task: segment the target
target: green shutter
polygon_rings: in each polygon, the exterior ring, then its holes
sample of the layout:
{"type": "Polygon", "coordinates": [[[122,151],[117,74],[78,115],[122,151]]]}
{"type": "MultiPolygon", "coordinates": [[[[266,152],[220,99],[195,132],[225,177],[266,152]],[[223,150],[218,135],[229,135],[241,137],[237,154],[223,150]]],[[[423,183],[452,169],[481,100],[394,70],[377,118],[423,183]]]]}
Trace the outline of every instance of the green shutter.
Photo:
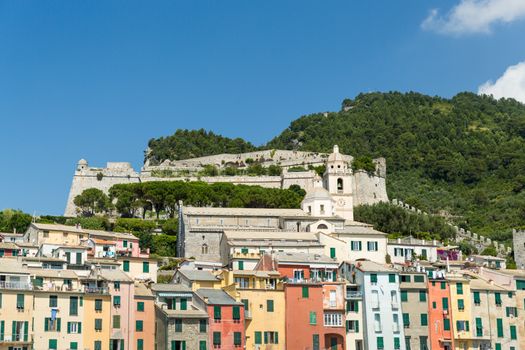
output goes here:
{"type": "Polygon", "coordinates": [[[95,299],[95,311],[102,311],[102,299],[95,299]]]}
{"type": "Polygon", "coordinates": [[[72,350],[78,350],[78,343],[76,342],[70,342],[70,346],[69,349],[72,350]]]}
{"type": "Polygon", "coordinates": [[[408,295],[407,291],[403,290],[401,292],[401,301],[403,302],[407,302],[408,300],[408,295]]]}
{"type": "Polygon", "coordinates": [[[501,338],[504,336],[503,329],[503,320],[500,318],[499,317],[496,321],[497,325],[497,335],[500,339],[501,338]]]}
{"type": "Polygon", "coordinates": [[[270,299],[271,300],[267,300],[267,311],[270,312],[274,312],[274,301],[270,299]]]}
{"type": "Polygon", "coordinates": [[[457,283],[456,284],[457,294],[460,295],[464,294],[463,293],[463,284],[459,282],[457,283]]]}
{"type": "Polygon", "coordinates": [[[219,320],[221,319],[221,306],[216,306],[218,305],[214,306],[214,319],[219,320]]]}
{"type": "Polygon", "coordinates": [[[55,339],[49,339],[48,344],[48,348],[51,350],[56,350],[57,348],[57,340],[55,339]]]}
{"type": "Polygon", "coordinates": [[[421,322],[421,326],[427,326],[428,324],[428,315],[426,314],[421,314],[420,316],[421,322]]]}
{"type": "Polygon", "coordinates": [[[458,310],[464,310],[464,299],[458,299],[458,310]]]}
{"type": "Polygon", "coordinates": [[[205,319],[201,319],[199,323],[199,332],[202,333],[206,333],[207,329],[207,320],[205,319]]]}
{"type": "Polygon", "coordinates": [[[501,305],[502,301],[501,298],[501,294],[496,292],[495,295],[495,301],[496,305],[501,305]]]}
{"type": "Polygon", "coordinates": [[[377,349],[384,349],[384,341],[383,337],[377,337],[377,349]]]}
{"type": "Polygon", "coordinates": [[[443,327],[445,331],[450,331],[450,319],[446,318],[443,321],[443,327]]]}
{"type": "Polygon", "coordinates": [[[400,339],[397,337],[395,337],[394,340],[394,349],[400,349],[400,339]]]}
{"type": "Polygon", "coordinates": [[[114,296],[113,299],[113,305],[116,306],[120,306],[121,304],[121,297],[119,296],[114,296]]]}
{"type": "Polygon", "coordinates": [[[238,270],[244,270],[244,261],[240,260],[239,262],[238,260],[238,270]]]}
{"type": "Polygon", "coordinates": [[[78,297],[76,296],[72,296],[70,297],[69,314],[70,316],[74,316],[78,315],[78,297]]]}
{"type": "Polygon", "coordinates": [[[410,325],[410,315],[407,313],[403,313],[402,318],[403,316],[403,323],[404,327],[408,328],[410,325]]]}
{"type": "Polygon", "coordinates": [[[143,263],[143,273],[149,273],[149,262],[145,261],[143,263]]]}
{"type": "Polygon", "coordinates": [[[175,319],[175,332],[179,333],[182,332],[182,319],[175,319]]]}
{"type": "Polygon", "coordinates": [[[221,332],[213,332],[213,344],[216,345],[221,345],[221,332]]]}
{"type": "Polygon", "coordinates": [[[2,320],[0,322],[0,340],[4,340],[5,326],[5,322],[6,321],[2,320]]]}
{"type": "Polygon", "coordinates": [[[25,305],[24,304],[24,298],[25,298],[24,294],[17,294],[17,309],[24,309],[25,305]]]}
{"type": "Polygon", "coordinates": [[[354,328],[356,333],[359,332],[359,322],[360,321],[356,320],[354,322],[354,328]]]}
{"type": "Polygon", "coordinates": [[[71,322],[67,322],[67,333],[70,334],[71,332],[71,322]]]}
{"type": "Polygon", "coordinates": [[[48,318],[44,318],[44,330],[45,332],[49,331],[49,324],[48,320],[49,320],[48,318]]]}
{"type": "Polygon", "coordinates": [[[241,336],[241,332],[234,332],[234,345],[239,346],[242,344],[241,336]]]}
{"type": "Polygon", "coordinates": [[[181,298],[180,301],[180,310],[187,310],[187,299],[183,298],[181,298]]]}
{"type": "Polygon", "coordinates": [[[264,336],[264,344],[268,344],[268,332],[265,331],[263,334],[264,336]]]}
{"type": "Polygon", "coordinates": [[[309,323],[313,325],[315,325],[317,323],[316,312],[312,311],[310,311],[309,318],[309,323]]]}
{"type": "Polygon", "coordinates": [[[389,274],[389,281],[390,283],[394,283],[396,282],[395,275],[396,274],[389,274]]]}
{"type": "Polygon", "coordinates": [[[318,350],[320,349],[319,334],[313,334],[312,337],[312,350],[318,350]]]}
{"type": "Polygon", "coordinates": [[[377,274],[371,274],[370,277],[371,283],[377,283],[377,274]]]}
{"type": "Polygon", "coordinates": [[[254,334],[254,340],[255,344],[259,345],[262,344],[262,335],[260,331],[256,331],[254,334]]]}
{"type": "Polygon", "coordinates": [[[16,333],[16,323],[17,323],[16,321],[12,321],[12,333],[11,333],[13,338],[15,339],[17,334],[16,333]]]}
{"type": "Polygon", "coordinates": [[[278,332],[274,332],[274,343],[277,344],[278,344],[278,332]]]}
{"type": "Polygon", "coordinates": [[[502,350],[501,343],[495,343],[495,350],[502,350]]]}
{"type": "Polygon", "coordinates": [[[302,298],[308,298],[309,296],[309,291],[308,286],[302,286],[302,298]]]}
{"type": "Polygon", "coordinates": [[[144,340],[142,339],[137,339],[137,350],[144,350],[144,340]]]}
{"type": "Polygon", "coordinates": [[[207,350],[206,347],[206,341],[202,340],[199,343],[199,350],[207,350]]]}
{"type": "Polygon", "coordinates": [[[79,322],[77,324],[77,330],[78,334],[81,334],[82,330],[82,324],[83,323],[79,322]]]}
{"type": "Polygon", "coordinates": [[[123,262],[123,271],[128,272],[129,272],[130,268],[130,262],[126,260],[124,261],[123,262]]]}
{"type": "Polygon", "coordinates": [[[98,341],[98,340],[94,342],[94,350],[102,350],[102,345],[101,341],[98,341]]]}
{"type": "Polygon", "coordinates": [[[448,299],[447,297],[443,297],[442,300],[442,304],[443,310],[448,310],[448,299]]]}
{"type": "Polygon", "coordinates": [[[480,293],[478,292],[473,292],[474,299],[474,303],[477,305],[481,304],[480,303],[480,293]]]}
{"type": "Polygon", "coordinates": [[[424,282],[424,276],[420,275],[415,275],[414,278],[414,282],[418,282],[419,283],[424,282]]]}
{"type": "Polygon", "coordinates": [[[113,327],[111,328],[118,329],[120,328],[120,315],[113,315],[113,327]]]}
{"type": "Polygon", "coordinates": [[[238,306],[233,306],[233,310],[232,312],[234,321],[235,320],[240,320],[240,307],[238,306]]]}
{"type": "Polygon", "coordinates": [[[514,340],[518,339],[517,338],[516,326],[515,325],[511,325],[510,328],[511,339],[514,340]]]}
{"type": "Polygon", "coordinates": [[[336,257],[336,249],[332,247],[330,249],[330,257],[333,259],[337,258],[336,257]]]}
{"type": "Polygon", "coordinates": [[[483,330],[482,319],[480,318],[476,318],[475,323],[476,321],[476,336],[478,337],[482,337],[483,335],[483,330]]]}
{"type": "Polygon", "coordinates": [[[136,320],[136,331],[141,332],[143,331],[143,321],[141,320],[136,320]]]}
{"type": "Polygon", "coordinates": [[[419,293],[419,298],[420,302],[426,302],[426,291],[424,290],[420,290],[419,293]]]}
{"type": "Polygon", "coordinates": [[[142,312],[144,312],[144,302],[137,302],[137,311],[142,312]]]}
{"type": "Polygon", "coordinates": [[[445,290],[446,288],[446,282],[442,282],[444,281],[440,282],[440,286],[441,290],[445,290]]]}
{"type": "Polygon", "coordinates": [[[29,324],[28,320],[27,322],[26,320],[24,323],[24,338],[23,338],[26,343],[28,340],[29,324]]]}

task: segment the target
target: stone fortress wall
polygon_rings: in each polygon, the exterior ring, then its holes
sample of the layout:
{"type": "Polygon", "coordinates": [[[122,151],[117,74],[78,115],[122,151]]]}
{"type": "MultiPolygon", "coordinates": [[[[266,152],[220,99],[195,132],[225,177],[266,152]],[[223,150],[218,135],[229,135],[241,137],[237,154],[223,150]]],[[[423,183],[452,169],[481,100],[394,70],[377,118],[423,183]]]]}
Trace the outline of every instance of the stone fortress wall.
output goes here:
{"type": "MultiPolygon", "coordinates": [[[[174,161],[166,160],[162,164],[153,166],[147,160],[140,172],[135,171],[128,162],[109,162],[105,168],[89,167],[87,160],[80,160],[75,171],[65,210],[64,216],[77,216],[77,209],[73,202],[74,198],[88,188],[97,188],[107,193],[112,186],[116,184],[152,181],[203,181],[208,183],[227,182],[235,184],[254,185],[271,188],[288,188],[295,183],[308,192],[314,187],[314,181],[317,175],[313,170],[287,172],[287,168],[302,167],[306,169],[310,166],[319,166],[325,164],[329,154],[323,153],[282,150],[266,150],[239,154],[225,154],[174,161]],[[278,165],[284,169],[281,176],[249,176],[245,175],[229,176],[212,176],[206,177],[197,175],[207,165],[213,165],[220,169],[228,167],[245,168],[253,161],[265,167],[272,165],[278,165]]],[[[373,159],[376,166],[376,171],[373,175],[363,171],[356,171],[352,176],[354,206],[362,204],[370,204],[388,200],[386,189],[386,162],[384,158],[373,159]]],[[[350,165],[354,158],[348,155],[342,155],[350,165]]]]}

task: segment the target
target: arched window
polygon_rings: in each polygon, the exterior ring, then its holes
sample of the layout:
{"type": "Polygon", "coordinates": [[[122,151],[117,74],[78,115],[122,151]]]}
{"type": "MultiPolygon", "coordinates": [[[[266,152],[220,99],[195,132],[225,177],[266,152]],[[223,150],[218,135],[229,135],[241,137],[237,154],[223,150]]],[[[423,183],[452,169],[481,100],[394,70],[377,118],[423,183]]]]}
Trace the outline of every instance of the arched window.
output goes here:
{"type": "Polygon", "coordinates": [[[343,180],[342,178],[338,178],[337,181],[337,190],[341,192],[343,191],[343,180]]]}
{"type": "Polygon", "coordinates": [[[323,224],[319,224],[317,227],[317,229],[328,229],[327,225],[323,224]]]}
{"type": "Polygon", "coordinates": [[[201,253],[204,254],[208,254],[208,246],[207,244],[203,244],[201,247],[201,253]]]}

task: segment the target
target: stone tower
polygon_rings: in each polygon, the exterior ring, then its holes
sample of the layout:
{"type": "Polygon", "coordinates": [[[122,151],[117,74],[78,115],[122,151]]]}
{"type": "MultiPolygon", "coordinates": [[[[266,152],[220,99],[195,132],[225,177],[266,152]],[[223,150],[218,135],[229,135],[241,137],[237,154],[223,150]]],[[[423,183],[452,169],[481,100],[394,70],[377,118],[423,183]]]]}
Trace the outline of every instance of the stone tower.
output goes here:
{"type": "Polygon", "coordinates": [[[525,269],[525,230],[519,230],[513,229],[513,241],[514,259],[516,263],[518,269],[525,269]]]}
{"type": "Polygon", "coordinates": [[[353,222],[353,190],[354,186],[353,181],[352,171],[348,163],[339,152],[339,147],[335,145],[332,152],[329,156],[326,163],[326,170],[324,174],[324,181],[325,187],[331,195],[334,201],[334,208],[335,214],[353,222]]]}

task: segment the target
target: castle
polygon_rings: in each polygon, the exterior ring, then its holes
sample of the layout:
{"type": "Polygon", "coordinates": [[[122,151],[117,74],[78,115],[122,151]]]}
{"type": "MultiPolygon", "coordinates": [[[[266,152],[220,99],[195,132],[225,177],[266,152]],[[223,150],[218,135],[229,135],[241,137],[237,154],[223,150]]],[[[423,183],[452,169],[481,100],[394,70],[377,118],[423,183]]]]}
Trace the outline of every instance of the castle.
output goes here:
{"type": "Polygon", "coordinates": [[[64,216],[77,216],[77,209],[73,202],[75,197],[88,188],[97,188],[107,193],[114,184],[134,183],[150,181],[204,181],[209,183],[226,182],[237,184],[254,185],[271,188],[288,188],[292,185],[297,185],[306,190],[307,195],[303,204],[303,210],[314,215],[325,213],[339,216],[348,220],[353,220],[353,207],[362,204],[371,204],[388,200],[386,189],[386,163],[384,158],[374,159],[375,172],[371,173],[361,170],[352,170],[353,157],[339,152],[338,146],[334,146],[332,154],[323,153],[281,150],[267,150],[238,154],[224,154],[174,161],[167,160],[159,165],[151,165],[147,160],[139,173],[128,162],[108,162],[105,168],[90,167],[87,161],[82,158],[78,163],[73,177],[64,216]],[[199,173],[207,166],[214,166],[220,170],[230,167],[241,169],[246,168],[254,162],[265,167],[278,164],[283,170],[280,176],[250,176],[246,175],[224,176],[200,176],[199,173]],[[326,166],[324,174],[320,178],[313,167],[326,166]]]}

